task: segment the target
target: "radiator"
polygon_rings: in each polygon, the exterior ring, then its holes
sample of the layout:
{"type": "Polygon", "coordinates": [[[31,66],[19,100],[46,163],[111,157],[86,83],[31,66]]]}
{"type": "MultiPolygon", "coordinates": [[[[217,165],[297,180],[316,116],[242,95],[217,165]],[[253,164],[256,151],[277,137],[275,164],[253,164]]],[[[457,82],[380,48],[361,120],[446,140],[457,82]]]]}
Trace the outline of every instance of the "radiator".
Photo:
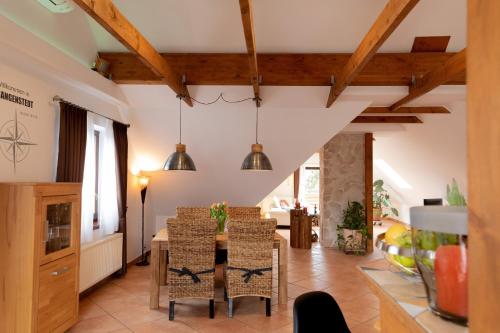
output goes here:
{"type": "Polygon", "coordinates": [[[122,248],[123,234],[119,233],[115,233],[92,243],[85,244],[81,246],[80,259],[80,277],[79,290],[80,292],[84,291],[120,269],[122,265],[122,248]]]}

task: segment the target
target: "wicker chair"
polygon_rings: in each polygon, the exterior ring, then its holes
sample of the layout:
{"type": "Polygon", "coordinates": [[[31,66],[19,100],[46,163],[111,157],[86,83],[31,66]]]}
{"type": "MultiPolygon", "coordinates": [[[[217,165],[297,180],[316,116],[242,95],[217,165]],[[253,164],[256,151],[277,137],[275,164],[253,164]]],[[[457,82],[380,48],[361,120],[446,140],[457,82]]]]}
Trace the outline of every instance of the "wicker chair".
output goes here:
{"type": "Polygon", "coordinates": [[[229,218],[233,220],[252,219],[260,219],[261,215],[261,208],[259,207],[228,207],[228,214],[229,218]]]}
{"type": "Polygon", "coordinates": [[[184,298],[203,298],[209,300],[209,317],[214,318],[214,302],[215,294],[214,290],[215,278],[215,260],[216,234],[216,221],[208,218],[202,219],[191,219],[179,218],[177,219],[167,219],[167,226],[169,241],[168,248],[169,264],[168,269],[169,273],[167,277],[169,296],[169,319],[174,320],[174,308],[176,300],[184,298]]]}
{"type": "Polygon", "coordinates": [[[276,219],[253,219],[235,220],[231,219],[228,229],[228,262],[225,271],[225,296],[228,300],[228,316],[232,318],[233,312],[233,299],[237,297],[246,296],[257,296],[262,298],[266,298],[266,315],[271,316],[272,278],[273,252],[273,245],[276,226],[277,222],[276,219]]]}
{"type": "Polygon", "coordinates": [[[176,211],[177,215],[177,218],[190,219],[206,218],[210,218],[210,208],[208,207],[177,207],[176,211]]]}

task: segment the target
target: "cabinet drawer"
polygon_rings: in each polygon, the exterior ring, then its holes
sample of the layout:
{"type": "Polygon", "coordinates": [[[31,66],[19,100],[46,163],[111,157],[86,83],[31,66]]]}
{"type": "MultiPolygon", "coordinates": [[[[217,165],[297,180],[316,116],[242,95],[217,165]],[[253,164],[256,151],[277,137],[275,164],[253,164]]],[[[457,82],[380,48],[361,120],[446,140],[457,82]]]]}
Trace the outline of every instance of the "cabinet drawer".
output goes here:
{"type": "Polygon", "coordinates": [[[39,278],[37,332],[56,332],[63,331],[76,322],[78,314],[78,277],[77,256],[73,254],[41,266],[40,265],[39,278]]]}

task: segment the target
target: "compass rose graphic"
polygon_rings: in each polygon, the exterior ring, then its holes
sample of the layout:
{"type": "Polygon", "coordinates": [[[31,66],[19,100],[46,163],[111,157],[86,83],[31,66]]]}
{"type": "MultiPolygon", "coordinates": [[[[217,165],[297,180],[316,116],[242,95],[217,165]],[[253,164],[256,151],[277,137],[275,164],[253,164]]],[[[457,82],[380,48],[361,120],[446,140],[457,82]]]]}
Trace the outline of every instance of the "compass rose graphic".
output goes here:
{"type": "Polygon", "coordinates": [[[14,120],[6,121],[0,128],[0,150],[5,158],[13,163],[14,171],[16,170],[16,165],[27,157],[30,150],[30,146],[37,145],[31,141],[28,131],[24,124],[18,121],[17,116],[17,110],[14,113],[14,120]]]}

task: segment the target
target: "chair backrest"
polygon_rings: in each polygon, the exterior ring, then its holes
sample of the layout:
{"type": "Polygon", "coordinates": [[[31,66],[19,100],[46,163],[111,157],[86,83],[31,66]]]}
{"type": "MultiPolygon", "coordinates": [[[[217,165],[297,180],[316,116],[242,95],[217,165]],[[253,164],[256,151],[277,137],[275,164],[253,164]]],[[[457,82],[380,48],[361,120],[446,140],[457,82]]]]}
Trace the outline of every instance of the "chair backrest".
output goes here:
{"type": "Polygon", "coordinates": [[[210,218],[210,208],[208,207],[177,207],[176,211],[177,215],[177,218],[188,219],[210,218]]]}
{"type": "Polygon", "coordinates": [[[212,299],[214,298],[215,266],[216,231],[217,225],[215,220],[208,218],[200,219],[171,218],[167,220],[168,240],[169,238],[168,249],[169,263],[168,270],[169,299],[174,300],[180,298],[198,297],[212,299]],[[192,276],[191,272],[197,276],[192,276]],[[188,273],[185,268],[190,271],[188,273]]]}
{"type": "Polygon", "coordinates": [[[350,332],[340,308],[332,296],[326,292],[316,291],[303,294],[296,298],[293,309],[294,327],[294,333],[323,332],[327,326],[331,332],[346,333],[350,333],[350,332]]]}
{"type": "Polygon", "coordinates": [[[228,213],[229,219],[233,220],[250,219],[260,219],[261,213],[261,208],[259,207],[228,207],[228,213]]]}
{"type": "Polygon", "coordinates": [[[267,297],[271,297],[272,293],[273,246],[276,226],[277,222],[276,219],[245,219],[237,220],[231,219],[228,225],[228,246],[227,291],[230,298],[247,295],[267,297]],[[254,271],[254,273],[243,276],[250,271],[254,271]],[[256,275],[255,271],[260,271],[256,275]]]}

